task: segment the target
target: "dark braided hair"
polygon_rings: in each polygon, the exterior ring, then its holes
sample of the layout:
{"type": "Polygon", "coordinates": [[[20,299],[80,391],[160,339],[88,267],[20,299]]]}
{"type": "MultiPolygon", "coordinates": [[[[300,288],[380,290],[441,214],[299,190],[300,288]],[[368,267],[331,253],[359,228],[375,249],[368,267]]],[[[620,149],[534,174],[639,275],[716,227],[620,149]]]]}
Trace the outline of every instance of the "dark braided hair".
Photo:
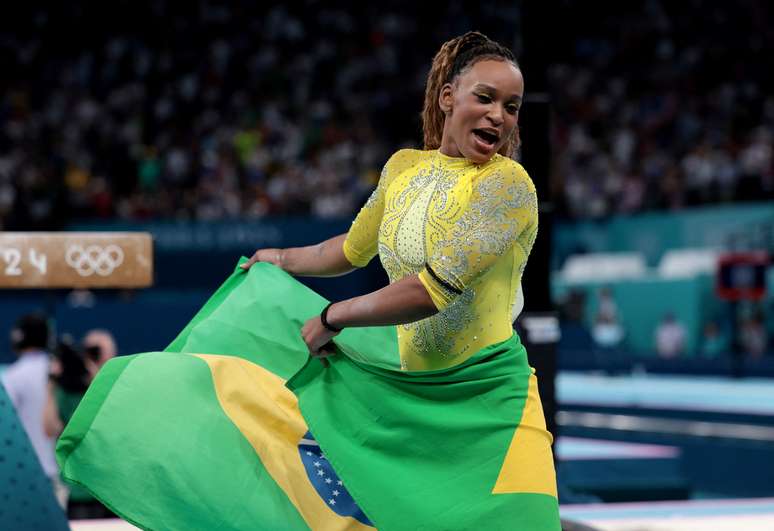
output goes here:
{"type": "MultiPolygon", "coordinates": [[[[445,116],[438,104],[438,98],[442,87],[448,83],[452,83],[460,75],[479,61],[492,59],[510,62],[518,68],[518,64],[512,52],[507,48],[476,31],[472,31],[445,42],[435,56],[427,79],[424,104],[422,114],[424,149],[429,150],[440,148],[445,116]]],[[[518,124],[513,133],[500,150],[500,154],[511,157],[520,144],[518,124]]]]}

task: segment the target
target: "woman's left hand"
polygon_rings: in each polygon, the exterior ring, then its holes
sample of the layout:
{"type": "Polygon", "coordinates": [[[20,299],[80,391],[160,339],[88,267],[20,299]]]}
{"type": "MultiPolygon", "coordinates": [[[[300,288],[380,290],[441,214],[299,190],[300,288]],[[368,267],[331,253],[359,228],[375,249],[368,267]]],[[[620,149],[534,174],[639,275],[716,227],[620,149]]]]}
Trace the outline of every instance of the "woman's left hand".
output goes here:
{"type": "Polygon", "coordinates": [[[324,348],[329,342],[329,341],[339,333],[329,330],[323,326],[320,316],[314,316],[307,321],[303,326],[301,330],[302,337],[307,346],[312,357],[321,358],[322,363],[327,366],[327,360],[324,359],[336,353],[329,349],[324,348]]]}

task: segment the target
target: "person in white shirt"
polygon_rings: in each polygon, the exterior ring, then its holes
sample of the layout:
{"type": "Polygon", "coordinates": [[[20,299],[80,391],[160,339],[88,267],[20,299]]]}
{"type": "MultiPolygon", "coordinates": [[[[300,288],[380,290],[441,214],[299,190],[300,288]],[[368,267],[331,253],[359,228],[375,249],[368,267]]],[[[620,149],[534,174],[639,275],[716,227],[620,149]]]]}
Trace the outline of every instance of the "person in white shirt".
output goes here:
{"type": "Polygon", "coordinates": [[[667,313],[655,331],[656,348],[658,353],[661,358],[668,359],[675,358],[683,354],[685,349],[686,335],[685,327],[677,320],[673,314],[667,313]]]}
{"type": "Polygon", "coordinates": [[[43,421],[44,409],[46,404],[50,364],[50,356],[46,350],[49,336],[49,329],[45,318],[39,315],[31,314],[22,317],[11,331],[11,339],[14,351],[18,354],[18,360],[9,366],[2,374],[2,382],[16,410],[18,416],[31,442],[44,473],[51,481],[58,501],[64,509],[67,499],[67,490],[60,480],[54,452],[55,440],[45,434],[43,421]]]}

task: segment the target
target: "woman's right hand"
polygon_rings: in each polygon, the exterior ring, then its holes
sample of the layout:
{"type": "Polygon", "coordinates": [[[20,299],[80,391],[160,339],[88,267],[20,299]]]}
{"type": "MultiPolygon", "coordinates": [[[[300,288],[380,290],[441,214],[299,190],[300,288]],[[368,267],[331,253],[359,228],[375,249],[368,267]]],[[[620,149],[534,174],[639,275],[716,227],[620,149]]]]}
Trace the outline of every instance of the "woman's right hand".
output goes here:
{"type": "Polygon", "coordinates": [[[272,248],[267,249],[260,249],[256,251],[248,261],[240,265],[241,268],[246,271],[254,264],[258,262],[268,262],[278,267],[282,268],[282,264],[284,252],[284,249],[272,248]]]}

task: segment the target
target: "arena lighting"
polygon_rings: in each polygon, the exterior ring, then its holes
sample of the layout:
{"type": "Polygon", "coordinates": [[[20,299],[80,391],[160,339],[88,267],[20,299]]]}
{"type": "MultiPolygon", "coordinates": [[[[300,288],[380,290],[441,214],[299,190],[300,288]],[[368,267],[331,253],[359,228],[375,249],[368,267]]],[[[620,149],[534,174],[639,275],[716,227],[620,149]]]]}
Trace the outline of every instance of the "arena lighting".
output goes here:
{"type": "Polygon", "coordinates": [[[766,270],[769,264],[769,258],[766,252],[756,252],[734,253],[723,255],[719,259],[716,278],[716,292],[719,298],[729,301],[735,301],[750,300],[755,301],[762,300],[766,293],[766,270]]]}
{"type": "Polygon", "coordinates": [[[0,234],[0,288],[138,288],[149,287],[153,281],[153,248],[151,235],[147,233],[113,232],[62,232],[52,233],[10,232],[0,234]]]}

